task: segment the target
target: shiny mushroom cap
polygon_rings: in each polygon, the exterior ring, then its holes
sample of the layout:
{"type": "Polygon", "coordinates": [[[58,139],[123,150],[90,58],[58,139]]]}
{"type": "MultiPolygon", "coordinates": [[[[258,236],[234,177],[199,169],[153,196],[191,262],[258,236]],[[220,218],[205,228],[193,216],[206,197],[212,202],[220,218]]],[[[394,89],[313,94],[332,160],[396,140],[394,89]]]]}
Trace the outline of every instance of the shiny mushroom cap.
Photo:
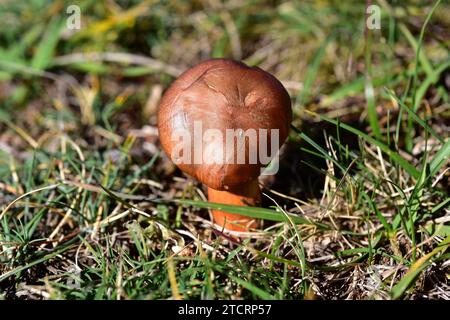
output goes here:
{"type": "Polygon", "coordinates": [[[275,136],[270,129],[278,129],[278,146],[282,145],[288,134],[292,116],[290,97],[281,83],[273,76],[257,67],[248,67],[244,63],[223,59],[212,59],[201,63],[184,72],[168,89],[161,100],[158,118],[158,124],[160,139],[163,149],[171,159],[181,170],[197,179],[209,187],[218,190],[227,190],[257,178],[264,165],[257,156],[256,163],[249,154],[258,155],[261,133],[267,132],[267,156],[275,156],[271,152],[271,143],[275,136]],[[225,138],[233,132],[235,137],[244,135],[244,144],[238,144],[237,139],[231,140],[225,138]],[[256,134],[257,143],[250,143],[251,132],[252,128],[256,134]],[[239,163],[238,153],[245,158],[245,163],[239,163]]]}

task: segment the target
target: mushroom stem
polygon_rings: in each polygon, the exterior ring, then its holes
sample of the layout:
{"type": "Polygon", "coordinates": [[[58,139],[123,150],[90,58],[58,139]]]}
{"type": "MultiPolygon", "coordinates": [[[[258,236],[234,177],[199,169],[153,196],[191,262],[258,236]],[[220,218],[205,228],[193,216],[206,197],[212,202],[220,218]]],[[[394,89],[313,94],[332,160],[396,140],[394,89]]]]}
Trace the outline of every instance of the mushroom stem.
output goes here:
{"type": "MultiPolygon", "coordinates": [[[[221,191],[210,188],[208,188],[208,200],[212,202],[232,205],[251,206],[258,206],[261,202],[261,193],[258,182],[258,179],[242,184],[227,191],[221,191]]],[[[258,224],[256,220],[252,218],[238,214],[234,214],[218,210],[212,210],[213,219],[216,224],[225,229],[230,231],[247,232],[252,228],[256,228],[258,224]]]]}

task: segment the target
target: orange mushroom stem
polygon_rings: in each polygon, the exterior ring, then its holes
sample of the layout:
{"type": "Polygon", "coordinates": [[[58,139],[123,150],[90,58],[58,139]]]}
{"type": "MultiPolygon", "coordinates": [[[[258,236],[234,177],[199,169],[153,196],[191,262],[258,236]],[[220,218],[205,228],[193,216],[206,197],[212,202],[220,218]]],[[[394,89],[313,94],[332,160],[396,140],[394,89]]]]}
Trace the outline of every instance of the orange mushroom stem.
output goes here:
{"type": "MultiPolygon", "coordinates": [[[[225,191],[221,191],[210,188],[208,188],[208,200],[211,202],[233,205],[250,206],[260,206],[261,202],[261,194],[258,182],[257,179],[235,187],[231,190],[225,191]]],[[[212,210],[214,222],[220,227],[231,231],[246,232],[257,227],[258,223],[255,219],[250,217],[218,210],[212,210]]]]}

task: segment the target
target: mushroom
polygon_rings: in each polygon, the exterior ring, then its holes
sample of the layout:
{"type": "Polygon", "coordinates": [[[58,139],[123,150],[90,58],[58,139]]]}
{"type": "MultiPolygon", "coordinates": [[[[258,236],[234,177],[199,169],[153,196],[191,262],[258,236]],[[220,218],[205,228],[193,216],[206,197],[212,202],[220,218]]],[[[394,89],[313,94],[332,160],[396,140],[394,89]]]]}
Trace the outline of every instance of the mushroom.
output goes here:
{"type": "MultiPolygon", "coordinates": [[[[264,168],[276,154],[288,135],[292,116],[290,97],[281,83],[272,75],[256,67],[249,67],[243,63],[225,59],[210,59],[199,64],[184,72],[167,90],[161,99],[158,120],[159,135],[162,147],[171,160],[183,171],[208,187],[208,201],[216,203],[249,206],[259,206],[261,201],[261,192],[257,179],[264,168]]],[[[220,227],[229,231],[247,232],[258,225],[255,219],[218,210],[212,210],[213,220],[220,227]]]]}

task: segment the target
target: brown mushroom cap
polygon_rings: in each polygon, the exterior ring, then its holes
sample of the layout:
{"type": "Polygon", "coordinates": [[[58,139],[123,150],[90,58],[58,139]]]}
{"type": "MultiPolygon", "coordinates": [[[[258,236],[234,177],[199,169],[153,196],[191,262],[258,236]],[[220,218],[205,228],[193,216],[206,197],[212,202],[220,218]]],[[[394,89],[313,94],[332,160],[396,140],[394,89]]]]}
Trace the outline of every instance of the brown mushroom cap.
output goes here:
{"type": "MultiPolygon", "coordinates": [[[[245,145],[246,151],[245,164],[231,163],[180,163],[179,159],[173,159],[172,153],[179,140],[173,136],[173,132],[188,132],[192,134],[193,142],[187,149],[190,147],[193,155],[194,144],[200,141],[193,136],[194,128],[194,121],[201,121],[203,132],[207,129],[218,129],[226,137],[226,129],[256,129],[279,129],[279,146],[281,146],[288,134],[292,116],[290,97],[281,83],[273,76],[257,67],[249,67],[240,62],[223,59],[212,59],[201,63],[186,71],[171,85],[162,98],[160,105],[158,124],[160,139],[163,149],[181,170],[197,179],[209,187],[218,190],[225,190],[255,179],[259,176],[262,165],[259,161],[253,164],[249,163],[249,143],[245,145]]],[[[225,148],[226,142],[219,143],[213,139],[209,141],[200,140],[206,157],[213,157],[218,154],[226,154],[225,148]]],[[[270,134],[267,142],[270,147],[270,134]]]]}

